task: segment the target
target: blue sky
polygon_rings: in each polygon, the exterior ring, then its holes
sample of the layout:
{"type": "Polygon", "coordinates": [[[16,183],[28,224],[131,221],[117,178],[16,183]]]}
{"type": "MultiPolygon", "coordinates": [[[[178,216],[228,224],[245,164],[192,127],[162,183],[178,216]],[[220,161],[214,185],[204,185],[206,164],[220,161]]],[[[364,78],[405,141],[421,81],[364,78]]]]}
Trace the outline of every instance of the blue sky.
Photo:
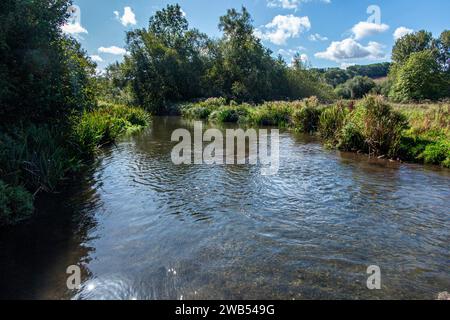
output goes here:
{"type": "Polygon", "coordinates": [[[281,53],[288,63],[296,51],[302,54],[302,58],[314,67],[333,67],[389,61],[394,39],[409,32],[425,29],[437,36],[445,29],[450,29],[450,1],[446,0],[369,0],[199,0],[161,1],[157,0],[74,0],[74,4],[80,8],[80,15],[62,29],[79,39],[83,46],[98,64],[100,69],[117,60],[122,61],[125,44],[125,31],[137,28],[147,27],[149,18],[156,10],[164,8],[168,4],[179,3],[185,13],[190,25],[215,38],[222,36],[217,27],[219,19],[230,8],[240,8],[243,4],[252,15],[257,36],[261,38],[265,46],[269,47],[276,55],[281,53]],[[367,12],[370,5],[378,6],[380,15],[376,7],[367,12]]]}

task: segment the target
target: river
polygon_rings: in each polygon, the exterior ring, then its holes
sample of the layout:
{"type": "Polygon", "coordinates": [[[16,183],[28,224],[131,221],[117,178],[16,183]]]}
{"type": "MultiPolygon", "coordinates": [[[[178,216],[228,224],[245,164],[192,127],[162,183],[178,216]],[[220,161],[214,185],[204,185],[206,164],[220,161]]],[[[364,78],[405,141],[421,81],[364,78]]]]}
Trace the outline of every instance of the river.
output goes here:
{"type": "Polygon", "coordinates": [[[280,132],[280,167],[277,175],[263,177],[259,165],[174,165],[171,160],[171,150],[175,144],[170,141],[172,131],[178,128],[193,129],[190,123],[176,117],[155,118],[151,127],[140,134],[122,139],[115,145],[103,150],[83,179],[70,182],[71,188],[61,194],[39,200],[35,217],[22,225],[0,231],[0,298],[39,299],[435,299],[440,291],[450,291],[450,170],[433,167],[397,163],[326,149],[313,137],[286,131],[280,132]],[[66,268],[71,265],[82,266],[82,288],[71,292],[66,285],[66,268]],[[367,268],[373,264],[381,269],[381,290],[368,290],[367,285],[367,268]]]}

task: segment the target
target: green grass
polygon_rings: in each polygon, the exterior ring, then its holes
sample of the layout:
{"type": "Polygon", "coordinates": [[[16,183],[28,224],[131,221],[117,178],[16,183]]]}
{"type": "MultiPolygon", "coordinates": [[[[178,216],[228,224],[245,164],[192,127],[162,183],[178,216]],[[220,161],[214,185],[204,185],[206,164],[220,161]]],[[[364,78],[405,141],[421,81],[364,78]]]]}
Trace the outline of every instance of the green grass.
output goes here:
{"type": "Polygon", "coordinates": [[[29,192],[22,186],[9,186],[4,182],[0,180],[0,226],[7,225],[13,225],[18,223],[30,217],[34,210],[33,205],[33,195],[29,192]]]}
{"type": "Polygon", "coordinates": [[[83,113],[80,117],[76,117],[72,119],[73,127],[71,137],[73,144],[82,155],[86,157],[92,156],[99,147],[113,142],[121,135],[128,132],[135,132],[149,125],[150,119],[148,114],[143,110],[138,108],[106,103],[100,103],[99,108],[93,111],[83,113]]]}
{"type": "Polygon", "coordinates": [[[116,140],[120,135],[135,132],[150,124],[150,116],[140,108],[134,108],[115,104],[101,103],[97,109],[71,117],[69,125],[57,126],[29,124],[0,131],[0,224],[10,224],[29,216],[33,206],[32,195],[36,195],[41,192],[52,193],[58,191],[66,178],[82,169],[86,160],[91,159],[99,148],[116,140]]]}
{"type": "Polygon", "coordinates": [[[284,101],[266,102],[260,105],[243,104],[239,105],[232,101],[226,104],[225,99],[217,98],[208,99],[202,102],[184,105],[181,110],[184,117],[211,121],[217,123],[238,123],[253,125],[287,127],[297,131],[319,135],[327,146],[347,151],[355,151],[369,153],[374,156],[379,156],[413,162],[439,165],[450,168],[450,103],[418,104],[391,104],[379,96],[370,95],[358,101],[343,100],[331,105],[320,105],[318,100],[314,97],[298,101],[284,101]]]}

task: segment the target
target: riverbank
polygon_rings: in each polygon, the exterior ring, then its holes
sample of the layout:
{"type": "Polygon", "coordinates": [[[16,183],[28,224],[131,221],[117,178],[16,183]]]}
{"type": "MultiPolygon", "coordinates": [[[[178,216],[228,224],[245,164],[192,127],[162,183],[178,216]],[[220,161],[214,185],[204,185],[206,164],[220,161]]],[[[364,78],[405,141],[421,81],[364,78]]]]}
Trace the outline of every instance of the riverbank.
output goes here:
{"type": "Polygon", "coordinates": [[[432,164],[450,168],[450,104],[446,103],[438,104],[415,105],[409,104],[391,104],[381,97],[377,96],[369,96],[359,101],[339,101],[330,105],[323,105],[314,97],[299,101],[287,102],[267,102],[261,105],[239,104],[232,101],[228,102],[222,98],[212,98],[202,102],[180,105],[180,111],[184,118],[203,120],[219,123],[239,123],[247,125],[266,125],[290,128],[297,131],[318,135],[328,147],[335,148],[345,151],[352,151],[378,157],[417,163],[432,164]]]}
{"type": "Polygon", "coordinates": [[[34,210],[34,200],[41,193],[53,193],[58,192],[69,178],[83,171],[85,164],[92,160],[98,149],[113,142],[121,135],[135,132],[149,125],[151,117],[143,109],[108,103],[100,102],[94,110],[86,111],[79,115],[73,115],[66,121],[55,125],[30,123],[6,128],[0,132],[0,225],[12,225],[30,217],[34,210]]]}

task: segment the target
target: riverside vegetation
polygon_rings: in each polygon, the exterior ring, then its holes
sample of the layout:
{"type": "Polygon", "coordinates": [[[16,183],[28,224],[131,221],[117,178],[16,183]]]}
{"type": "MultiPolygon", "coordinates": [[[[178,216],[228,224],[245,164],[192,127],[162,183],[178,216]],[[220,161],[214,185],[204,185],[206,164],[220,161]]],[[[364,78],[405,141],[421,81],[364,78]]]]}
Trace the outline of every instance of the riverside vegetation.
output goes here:
{"type": "Polygon", "coordinates": [[[78,42],[61,31],[61,26],[69,19],[68,11],[71,1],[63,0],[44,1],[2,0],[0,7],[0,225],[14,224],[29,217],[33,211],[33,200],[41,194],[58,192],[69,178],[82,171],[99,147],[112,142],[121,134],[138,130],[150,124],[149,115],[182,113],[185,117],[211,121],[289,127],[299,131],[317,134],[331,147],[395,159],[450,166],[449,104],[437,101],[450,97],[450,31],[444,31],[438,39],[423,30],[399,39],[393,48],[392,63],[350,67],[346,70],[309,68],[297,54],[290,65],[267,49],[255,35],[251,17],[246,9],[239,10],[231,9],[220,18],[219,27],[224,37],[214,40],[198,30],[191,28],[179,5],[169,5],[150,18],[148,28],[130,31],[126,33],[127,53],[123,62],[110,65],[103,74],[95,74],[96,66],[78,42]],[[423,100],[436,101],[425,105],[411,103],[423,100]]]}
{"type": "Polygon", "coordinates": [[[15,224],[29,217],[34,209],[34,199],[43,193],[59,192],[67,180],[83,170],[85,166],[93,157],[99,147],[112,142],[121,134],[135,131],[149,124],[150,119],[147,112],[139,108],[110,103],[98,102],[99,98],[97,81],[95,77],[95,65],[89,58],[78,42],[62,33],[60,27],[66,20],[70,1],[50,1],[5,0],[0,3],[0,188],[0,226],[15,224]]]}
{"type": "Polygon", "coordinates": [[[450,167],[450,104],[414,105],[389,104],[382,96],[369,95],[358,101],[339,101],[333,104],[325,105],[320,104],[318,99],[314,97],[299,101],[287,102],[267,102],[260,105],[238,104],[233,101],[227,102],[224,98],[208,99],[201,102],[181,105],[180,109],[183,117],[221,123],[225,122],[258,125],[265,125],[291,128],[301,132],[315,134],[321,137],[328,146],[337,148],[341,150],[361,152],[374,156],[450,167]]]}

